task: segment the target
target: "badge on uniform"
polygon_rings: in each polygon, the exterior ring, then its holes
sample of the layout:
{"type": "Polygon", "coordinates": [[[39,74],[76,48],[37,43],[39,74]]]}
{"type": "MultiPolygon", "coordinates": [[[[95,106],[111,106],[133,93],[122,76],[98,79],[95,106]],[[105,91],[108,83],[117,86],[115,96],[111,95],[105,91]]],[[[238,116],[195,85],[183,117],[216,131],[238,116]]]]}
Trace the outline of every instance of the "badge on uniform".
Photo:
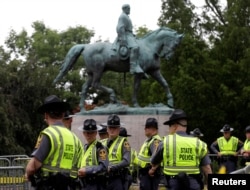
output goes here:
{"type": "Polygon", "coordinates": [[[99,156],[101,160],[106,160],[106,155],[107,157],[106,153],[106,150],[105,149],[101,149],[99,152],[99,156]]]}
{"type": "Polygon", "coordinates": [[[126,141],[124,142],[124,146],[128,152],[129,150],[130,152],[131,148],[130,145],[128,141],[126,141]]]}

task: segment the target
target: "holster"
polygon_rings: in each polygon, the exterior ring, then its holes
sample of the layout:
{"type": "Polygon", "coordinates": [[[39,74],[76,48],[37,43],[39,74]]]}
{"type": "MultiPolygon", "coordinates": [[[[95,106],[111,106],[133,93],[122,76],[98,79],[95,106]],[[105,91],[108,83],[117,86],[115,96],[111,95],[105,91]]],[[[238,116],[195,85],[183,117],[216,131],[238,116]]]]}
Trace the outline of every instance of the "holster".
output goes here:
{"type": "Polygon", "coordinates": [[[181,189],[189,190],[190,186],[190,182],[188,176],[185,172],[180,172],[179,174],[178,172],[177,179],[180,186],[180,190],[181,189]]]}

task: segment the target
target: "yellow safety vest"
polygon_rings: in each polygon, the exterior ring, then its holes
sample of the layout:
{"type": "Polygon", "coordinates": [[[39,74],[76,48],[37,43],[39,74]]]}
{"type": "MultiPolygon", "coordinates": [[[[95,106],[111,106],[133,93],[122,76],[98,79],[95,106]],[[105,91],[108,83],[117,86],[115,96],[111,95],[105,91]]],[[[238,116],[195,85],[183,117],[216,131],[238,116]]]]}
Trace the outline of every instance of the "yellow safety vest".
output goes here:
{"type": "MultiPolygon", "coordinates": [[[[125,137],[118,136],[112,144],[109,149],[109,153],[108,158],[109,156],[109,162],[111,166],[119,163],[122,159],[122,148],[123,144],[126,139],[125,137]]],[[[102,142],[104,146],[107,146],[108,139],[104,139],[102,142]]]]}
{"type": "Polygon", "coordinates": [[[200,165],[200,161],[207,153],[207,144],[197,138],[193,137],[191,137],[181,136],[177,134],[172,134],[174,135],[169,135],[164,138],[163,143],[163,171],[165,175],[176,175],[180,172],[185,172],[188,174],[199,174],[200,170],[199,165],[200,165]]]}
{"type": "Polygon", "coordinates": [[[58,126],[53,125],[48,127],[41,132],[43,134],[47,135],[49,138],[51,143],[51,147],[50,151],[48,155],[43,162],[42,168],[41,169],[43,173],[44,177],[45,176],[49,175],[49,172],[55,173],[60,172],[69,173],[71,177],[72,177],[76,178],[77,176],[78,169],[80,168],[80,160],[78,159],[82,159],[82,151],[83,151],[81,143],[79,139],[69,130],[66,127],[58,126]]]}
{"type": "Polygon", "coordinates": [[[132,149],[131,150],[131,160],[129,168],[130,174],[133,174],[131,173],[137,169],[137,168],[136,165],[137,167],[137,162],[136,161],[137,157],[137,153],[136,150],[132,149]]]}
{"type": "Polygon", "coordinates": [[[96,152],[97,151],[96,146],[97,140],[95,140],[88,148],[86,152],[84,151],[82,160],[81,165],[81,169],[82,167],[91,166],[97,166],[98,164],[97,156],[95,155],[97,155],[96,152]]]}
{"type": "Polygon", "coordinates": [[[150,160],[151,156],[149,153],[149,151],[151,144],[156,140],[162,141],[160,140],[162,140],[160,136],[158,135],[154,135],[150,141],[146,140],[146,142],[145,140],[141,148],[137,157],[137,163],[139,167],[144,168],[149,164],[150,164],[150,160]]]}
{"type": "Polygon", "coordinates": [[[233,136],[231,136],[229,140],[226,140],[223,135],[222,137],[218,138],[217,141],[220,152],[223,155],[234,155],[236,153],[238,144],[238,138],[237,138],[233,136]]]}
{"type": "Polygon", "coordinates": [[[244,143],[243,149],[246,150],[250,150],[250,140],[246,139],[244,143]]]}

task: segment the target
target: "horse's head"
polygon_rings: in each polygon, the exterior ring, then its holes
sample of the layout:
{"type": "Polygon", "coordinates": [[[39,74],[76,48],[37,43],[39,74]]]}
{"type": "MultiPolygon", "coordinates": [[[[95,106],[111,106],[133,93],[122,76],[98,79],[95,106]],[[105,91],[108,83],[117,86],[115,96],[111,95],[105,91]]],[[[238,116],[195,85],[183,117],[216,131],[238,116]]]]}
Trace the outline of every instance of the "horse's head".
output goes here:
{"type": "Polygon", "coordinates": [[[178,46],[182,39],[184,35],[182,34],[175,33],[173,36],[169,36],[163,39],[162,44],[159,55],[161,57],[163,57],[168,60],[173,56],[175,48],[178,46]]]}

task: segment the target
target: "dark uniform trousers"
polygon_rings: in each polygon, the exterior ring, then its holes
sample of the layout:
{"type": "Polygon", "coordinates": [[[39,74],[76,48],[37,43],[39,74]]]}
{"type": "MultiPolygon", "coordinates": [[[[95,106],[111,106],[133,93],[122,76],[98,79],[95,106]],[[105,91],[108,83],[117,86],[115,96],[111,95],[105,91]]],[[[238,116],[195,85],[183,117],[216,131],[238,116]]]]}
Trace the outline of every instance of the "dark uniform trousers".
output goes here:
{"type": "Polygon", "coordinates": [[[77,188],[77,179],[69,177],[69,175],[68,174],[56,173],[55,174],[51,173],[50,174],[48,177],[42,177],[38,179],[38,178],[35,180],[31,180],[32,185],[34,188],[32,189],[39,190],[75,190],[80,188],[77,188]]]}
{"type": "Polygon", "coordinates": [[[167,184],[167,189],[170,190],[202,190],[203,188],[201,175],[200,174],[190,175],[182,177],[176,176],[166,176],[167,184]]]}
{"type": "Polygon", "coordinates": [[[139,187],[140,185],[140,190],[158,190],[158,188],[161,178],[160,171],[158,168],[155,172],[154,176],[149,176],[148,171],[149,171],[149,167],[145,168],[143,168],[139,169],[139,178],[140,182],[139,187]]]}
{"type": "Polygon", "coordinates": [[[120,169],[122,170],[114,171],[109,173],[108,178],[107,190],[127,190],[128,186],[128,169],[120,169]]]}
{"type": "Polygon", "coordinates": [[[224,165],[226,167],[227,173],[230,173],[236,170],[237,168],[237,164],[238,158],[235,156],[220,156],[222,157],[218,158],[218,161],[220,166],[224,165]]]}
{"type": "Polygon", "coordinates": [[[91,176],[93,177],[88,177],[80,178],[81,182],[81,186],[83,187],[82,190],[105,190],[106,188],[106,177],[104,176],[97,176],[99,177],[91,176]]]}

